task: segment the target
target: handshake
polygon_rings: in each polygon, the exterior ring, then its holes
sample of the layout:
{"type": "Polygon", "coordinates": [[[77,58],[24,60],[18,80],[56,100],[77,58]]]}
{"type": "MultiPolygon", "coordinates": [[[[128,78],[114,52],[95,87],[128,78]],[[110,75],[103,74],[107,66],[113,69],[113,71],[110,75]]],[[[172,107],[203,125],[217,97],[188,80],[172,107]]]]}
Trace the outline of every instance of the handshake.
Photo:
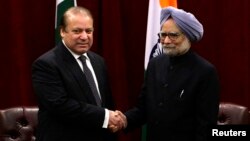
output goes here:
{"type": "Polygon", "coordinates": [[[109,119],[108,128],[112,133],[113,131],[113,133],[118,131],[127,127],[127,121],[126,117],[122,112],[117,110],[115,111],[113,111],[109,110],[109,119]]]}

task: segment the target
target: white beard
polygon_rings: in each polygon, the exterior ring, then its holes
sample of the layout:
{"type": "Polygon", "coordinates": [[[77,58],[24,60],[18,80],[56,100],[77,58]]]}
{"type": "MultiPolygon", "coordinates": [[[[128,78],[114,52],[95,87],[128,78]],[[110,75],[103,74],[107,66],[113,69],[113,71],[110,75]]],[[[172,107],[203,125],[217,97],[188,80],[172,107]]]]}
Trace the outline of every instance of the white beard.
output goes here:
{"type": "Polygon", "coordinates": [[[175,56],[179,56],[186,53],[189,49],[190,49],[191,45],[190,41],[186,38],[185,38],[182,43],[178,46],[172,45],[174,44],[166,45],[162,44],[163,50],[163,52],[169,56],[173,57],[175,56]]]}

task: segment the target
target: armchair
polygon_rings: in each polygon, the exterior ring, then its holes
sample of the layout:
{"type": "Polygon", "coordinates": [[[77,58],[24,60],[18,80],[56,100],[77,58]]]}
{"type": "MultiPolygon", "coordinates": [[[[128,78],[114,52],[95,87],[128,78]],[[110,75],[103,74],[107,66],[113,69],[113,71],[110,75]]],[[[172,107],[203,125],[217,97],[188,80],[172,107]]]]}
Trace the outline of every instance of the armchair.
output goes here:
{"type": "Polygon", "coordinates": [[[220,125],[238,124],[249,124],[250,114],[248,108],[244,106],[233,103],[223,102],[219,104],[219,111],[217,124],[220,125]]]}
{"type": "Polygon", "coordinates": [[[35,135],[37,124],[37,118],[38,108],[36,107],[14,107],[16,108],[3,109],[5,110],[0,110],[0,141],[35,141],[35,135]]]}

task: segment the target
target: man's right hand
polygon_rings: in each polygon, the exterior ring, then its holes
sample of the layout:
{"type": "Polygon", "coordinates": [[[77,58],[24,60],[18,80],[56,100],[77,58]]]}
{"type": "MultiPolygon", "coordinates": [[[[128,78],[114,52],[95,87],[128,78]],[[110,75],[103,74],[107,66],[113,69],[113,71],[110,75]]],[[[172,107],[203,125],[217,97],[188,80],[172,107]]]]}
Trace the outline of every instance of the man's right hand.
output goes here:
{"type": "Polygon", "coordinates": [[[117,110],[115,111],[113,111],[109,110],[109,119],[108,128],[113,132],[117,132],[117,131],[122,129],[125,128],[126,128],[127,124],[127,120],[125,115],[121,112],[117,110]]]}

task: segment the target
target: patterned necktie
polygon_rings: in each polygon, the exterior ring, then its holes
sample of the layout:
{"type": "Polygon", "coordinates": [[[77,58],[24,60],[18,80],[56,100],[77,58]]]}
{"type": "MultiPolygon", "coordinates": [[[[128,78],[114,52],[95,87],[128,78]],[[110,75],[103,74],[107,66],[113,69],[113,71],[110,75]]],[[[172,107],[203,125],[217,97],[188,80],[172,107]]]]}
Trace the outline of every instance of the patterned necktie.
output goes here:
{"type": "Polygon", "coordinates": [[[87,66],[86,61],[86,56],[82,55],[79,57],[79,60],[82,62],[84,73],[89,84],[92,92],[94,96],[95,100],[97,104],[97,105],[101,107],[101,100],[97,90],[96,84],[95,84],[93,76],[90,70],[87,66]]]}

